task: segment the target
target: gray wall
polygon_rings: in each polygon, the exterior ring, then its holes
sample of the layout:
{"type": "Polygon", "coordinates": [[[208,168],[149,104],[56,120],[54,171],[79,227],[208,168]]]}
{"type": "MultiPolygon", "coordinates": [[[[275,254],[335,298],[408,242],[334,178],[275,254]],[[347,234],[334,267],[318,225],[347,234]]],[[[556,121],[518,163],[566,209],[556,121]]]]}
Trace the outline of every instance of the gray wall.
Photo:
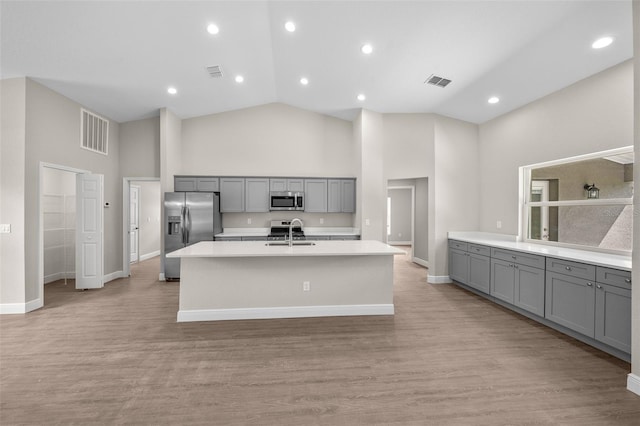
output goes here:
{"type": "Polygon", "coordinates": [[[123,123],[120,126],[120,172],[122,177],[160,177],[160,116],[141,120],[123,123]]]}
{"type": "Polygon", "coordinates": [[[131,183],[140,187],[139,210],[139,257],[156,253],[160,251],[161,229],[161,220],[162,216],[161,207],[161,202],[160,181],[132,181],[131,183]]]}

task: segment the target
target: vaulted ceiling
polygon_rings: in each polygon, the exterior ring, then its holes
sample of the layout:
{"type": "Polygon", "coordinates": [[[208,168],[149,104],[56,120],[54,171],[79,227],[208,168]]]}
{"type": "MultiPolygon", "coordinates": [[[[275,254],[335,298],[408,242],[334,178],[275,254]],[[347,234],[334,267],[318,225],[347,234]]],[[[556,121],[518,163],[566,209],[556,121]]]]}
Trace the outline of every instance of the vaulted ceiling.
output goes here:
{"type": "Polygon", "coordinates": [[[1,1],[0,8],[1,30],[0,77],[7,78],[27,76],[115,121],[124,122],[157,115],[160,108],[167,107],[183,119],[274,102],[279,102],[350,120],[361,107],[383,113],[432,112],[480,124],[632,57],[632,24],[631,1],[537,1],[159,1],[72,1],[66,2],[1,1]],[[432,73],[452,81],[444,88],[423,83],[432,73]],[[613,36],[613,43],[605,49],[592,49],[592,42],[602,36],[613,36]],[[221,65],[223,77],[211,77],[206,68],[213,65],[221,65]],[[361,47],[367,43],[372,45],[372,54],[362,54],[361,47]],[[212,22],[220,29],[214,36],[206,31],[212,22]],[[284,29],[287,21],[295,22],[295,32],[284,29]],[[486,103],[490,96],[500,97],[497,104],[486,103]],[[167,94],[168,87],[175,87],[177,94],[167,94]],[[239,74],[245,79],[241,84],[234,79],[239,74]],[[308,79],[307,86],[300,83],[302,76],[308,79]]]}

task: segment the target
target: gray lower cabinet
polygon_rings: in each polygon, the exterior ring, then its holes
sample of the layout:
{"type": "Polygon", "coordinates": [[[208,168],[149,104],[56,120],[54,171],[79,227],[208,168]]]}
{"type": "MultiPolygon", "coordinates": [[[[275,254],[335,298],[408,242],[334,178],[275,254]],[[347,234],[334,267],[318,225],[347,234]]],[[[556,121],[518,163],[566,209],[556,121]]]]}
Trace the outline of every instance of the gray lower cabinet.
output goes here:
{"type": "Polygon", "coordinates": [[[468,253],[468,260],[469,264],[468,269],[468,285],[481,291],[488,294],[490,293],[490,283],[491,285],[490,274],[491,266],[489,257],[472,253],[468,253]]]}
{"type": "Polygon", "coordinates": [[[242,237],[238,236],[239,237],[231,237],[227,236],[227,237],[218,236],[214,236],[214,240],[217,241],[223,241],[227,242],[232,241],[242,241],[242,237]]]}
{"type": "Polygon", "coordinates": [[[269,212],[269,194],[270,182],[268,178],[245,178],[245,212],[269,212]]]}
{"type": "Polygon", "coordinates": [[[358,235],[337,235],[335,236],[331,236],[330,239],[336,241],[345,241],[360,240],[360,236],[358,235]]]}
{"type": "Polygon", "coordinates": [[[594,282],[590,280],[554,272],[547,272],[546,279],[546,302],[545,317],[550,320],[570,329],[590,337],[594,338],[594,319],[595,289],[594,282]]]}
{"type": "Polygon", "coordinates": [[[544,316],[545,308],[545,274],[543,269],[536,268],[529,266],[492,258],[491,263],[491,285],[490,294],[498,299],[505,301],[527,311],[540,316],[544,316]]]}
{"type": "Polygon", "coordinates": [[[220,187],[221,209],[221,213],[236,212],[245,212],[245,178],[220,178],[220,187]]]}
{"type": "Polygon", "coordinates": [[[599,341],[627,353],[631,353],[631,289],[617,287],[609,284],[596,283],[595,298],[595,338],[599,341]]]}
{"type": "Polygon", "coordinates": [[[245,236],[241,237],[242,241],[266,241],[269,239],[265,236],[245,236]]]}
{"type": "Polygon", "coordinates": [[[469,260],[467,251],[451,248],[449,250],[449,275],[452,280],[465,284],[468,284],[469,278],[469,260]]]}
{"type": "Polygon", "coordinates": [[[305,179],[305,197],[304,204],[305,202],[304,212],[310,212],[323,213],[328,211],[327,187],[328,185],[327,179],[305,179]]]}

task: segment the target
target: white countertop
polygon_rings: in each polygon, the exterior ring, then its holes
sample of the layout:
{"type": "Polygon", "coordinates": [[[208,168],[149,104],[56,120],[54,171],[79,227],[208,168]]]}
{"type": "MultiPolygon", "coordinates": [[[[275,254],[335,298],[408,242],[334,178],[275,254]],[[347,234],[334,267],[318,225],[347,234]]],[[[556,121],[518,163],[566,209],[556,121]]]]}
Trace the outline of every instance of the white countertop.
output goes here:
{"type": "Polygon", "coordinates": [[[623,270],[631,271],[632,267],[631,256],[619,255],[579,249],[565,248],[542,244],[520,242],[516,241],[515,236],[477,232],[448,232],[448,238],[460,241],[507,249],[574,261],[623,270]]]}
{"type": "Polygon", "coordinates": [[[405,254],[404,251],[378,241],[366,240],[357,240],[353,241],[317,241],[313,246],[269,246],[263,241],[233,241],[229,242],[215,241],[205,241],[168,253],[167,257],[173,258],[194,257],[273,257],[292,256],[356,256],[379,255],[390,255],[405,254]]]}

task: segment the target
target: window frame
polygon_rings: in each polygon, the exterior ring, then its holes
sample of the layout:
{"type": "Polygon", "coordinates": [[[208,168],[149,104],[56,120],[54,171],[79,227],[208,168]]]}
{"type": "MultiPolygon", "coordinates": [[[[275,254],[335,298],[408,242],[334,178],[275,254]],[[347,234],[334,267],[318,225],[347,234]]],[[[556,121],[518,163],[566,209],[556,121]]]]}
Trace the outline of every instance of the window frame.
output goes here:
{"type": "Polygon", "coordinates": [[[530,233],[529,224],[531,209],[535,207],[595,206],[600,206],[633,205],[633,196],[629,198],[593,199],[566,200],[560,201],[531,201],[531,173],[533,169],[555,166],[616,155],[635,151],[633,145],[620,148],[544,162],[519,167],[520,192],[519,197],[519,230],[520,234],[518,240],[528,243],[545,245],[614,254],[631,255],[631,250],[624,250],[610,249],[592,246],[529,238],[530,233]]]}

